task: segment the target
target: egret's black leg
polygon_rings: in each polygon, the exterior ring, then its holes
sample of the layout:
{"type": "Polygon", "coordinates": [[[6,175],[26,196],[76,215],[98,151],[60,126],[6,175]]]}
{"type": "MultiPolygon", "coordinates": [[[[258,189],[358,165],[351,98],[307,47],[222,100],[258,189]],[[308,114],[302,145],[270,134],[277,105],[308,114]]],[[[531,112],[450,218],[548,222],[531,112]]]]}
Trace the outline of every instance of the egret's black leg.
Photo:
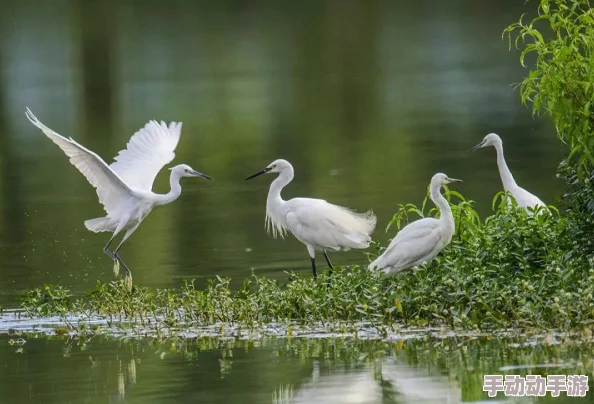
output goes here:
{"type": "Polygon", "coordinates": [[[125,242],[137,228],[140,222],[139,221],[136,225],[128,229],[125,234],[117,248],[115,249],[114,254],[114,255],[127,272],[127,276],[131,277],[131,272],[119,255],[119,252],[125,242]]]}
{"type": "MultiPolygon", "coordinates": [[[[333,266],[330,261],[328,256],[326,250],[323,250],[323,253],[326,261],[330,269],[333,270],[333,266]]],[[[332,273],[332,271],[329,272],[332,273]]]]}
{"type": "Polygon", "coordinates": [[[328,265],[330,269],[329,269],[327,285],[329,288],[330,284],[330,278],[332,275],[333,266],[332,265],[327,254],[326,250],[323,250],[323,254],[328,265]]]}
{"type": "Polygon", "coordinates": [[[113,240],[115,236],[112,236],[112,237],[104,247],[103,251],[115,262],[118,262],[123,266],[127,273],[127,276],[131,276],[131,272],[126,265],[121,259],[118,255],[118,252],[121,247],[122,244],[119,245],[117,249],[113,253],[108,250],[109,246],[113,240]]]}
{"type": "Polygon", "coordinates": [[[315,258],[311,258],[311,261],[313,273],[314,278],[317,278],[316,266],[315,262],[315,258]]]}
{"type": "Polygon", "coordinates": [[[108,248],[112,241],[113,241],[114,237],[112,236],[104,247],[103,250],[114,262],[118,260],[118,258],[111,252],[110,252],[108,248]]]}

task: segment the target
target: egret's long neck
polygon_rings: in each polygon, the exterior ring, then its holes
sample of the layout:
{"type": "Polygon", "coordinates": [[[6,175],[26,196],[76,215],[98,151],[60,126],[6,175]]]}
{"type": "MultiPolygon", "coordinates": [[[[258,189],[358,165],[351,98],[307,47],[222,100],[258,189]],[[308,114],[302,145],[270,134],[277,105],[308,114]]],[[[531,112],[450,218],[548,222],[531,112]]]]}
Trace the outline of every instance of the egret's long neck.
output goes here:
{"type": "Polygon", "coordinates": [[[181,194],[182,189],[181,188],[180,181],[181,175],[175,171],[171,171],[170,180],[170,190],[167,194],[163,195],[159,195],[157,202],[158,205],[163,205],[168,204],[176,200],[181,194]]]}
{"type": "Polygon", "coordinates": [[[440,191],[441,185],[437,184],[431,184],[430,196],[432,200],[438,208],[440,212],[440,220],[449,231],[453,234],[455,225],[453,215],[449,203],[441,193],[440,191]]]}
{"type": "Polygon", "coordinates": [[[279,205],[284,203],[281,194],[282,189],[293,180],[294,176],[294,170],[290,167],[280,172],[278,176],[271,184],[269,190],[267,201],[267,206],[279,205]]]}
{"type": "Polygon", "coordinates": [[[503,147],[501,143],[496,143],[494,146],[496,150],[497,156],[497,163],[501,179],[505,190],[509,191],[517,187],[517,185],[507,165],[505,160],[503,151],[503,147]]]}

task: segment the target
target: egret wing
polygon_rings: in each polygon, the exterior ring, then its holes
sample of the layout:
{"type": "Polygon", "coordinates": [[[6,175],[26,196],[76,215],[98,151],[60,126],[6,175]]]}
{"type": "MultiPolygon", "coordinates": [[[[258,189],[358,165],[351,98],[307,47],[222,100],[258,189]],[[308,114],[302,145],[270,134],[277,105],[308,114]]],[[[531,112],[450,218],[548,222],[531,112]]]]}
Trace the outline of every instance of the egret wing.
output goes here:
{"type": "Polygon", "coordinates": [[[110,167],[132,188],[151,191],[153,183],[159,171],[175,157],[175,150],[180,139],[182,122],[171,122],[168,127],[163,121],[159,122],[151,120],[131,137],[126,148],[120,151],[110,167]]]}
{"type": "Polygon", "coordinates": [[[537,206],[541,206],[548,210],[544,202],[534,195],[522,188],[518,187],[514,192],[513,195],[517,202],[518,206],[525,208],[529,207],[534,208],[537,206]]]}
{"type": "Polygon", "coordinates": [[[427,230],[433,227],[437,227],[439,223],[438,219],[432,218],[424,218],[417,221],[413,222],[402,228],[392,240],[387,249],[388,249],[403,239],[414,239],[422,237],[426,234],[427,230]]]}
{"type": "Polygon", "coordinates": [[[70,161],[86,178],[96,189],[99,200],[103,205],[108,215],[112,214],[120,205],[124,201],[133,195],[132,191],[112,169],[96,154],[78,143],[72,139],[68,139],[60,135],[49,128],[39,121],[27,107],[26,114],[28,119],[56,144],[57,144],[70,159],[70,161]]]}
{"type": "Polygon", "coordinates": [[[370,264],[368,268],[380,268],[378,269],[390,268],[390,272],[397,272],[411,267],[420,263],[424,260],[428,261],[434,257],[435,252],[441,244],[441,231],[437,223],[420,220],[409,225],[402,230],[408,229],[406,234],[395,238],[383,254],[370,264]]]}
{"type": "Polygon", "coordinates": [[[295,198],[287,202],[287,223],[292,233],[300,240],[317,246],[335,249],[345,248],[366,248],[371,240],[369,235],[375,227],[376,219],[372,212],[358,213],[343,207],[331,204],[323,200],[306,198],[295,198]]]}

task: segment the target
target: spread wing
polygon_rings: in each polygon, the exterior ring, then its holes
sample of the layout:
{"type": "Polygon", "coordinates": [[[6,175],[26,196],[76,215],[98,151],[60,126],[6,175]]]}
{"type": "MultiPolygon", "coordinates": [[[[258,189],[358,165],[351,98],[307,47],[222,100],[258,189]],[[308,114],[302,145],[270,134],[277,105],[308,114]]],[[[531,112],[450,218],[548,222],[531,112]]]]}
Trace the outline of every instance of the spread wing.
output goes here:
{"type": "Polygon", "coordinates": [[[168,126],[162,121],[158,123],[152,119],[131,137],[126,149],[121,150],[110,167],[132,188],[150,191],[158,172],[175,157],[175,150],[180,138],[182,123],[172,122],[168,126]]]}
{"type": "Polygon", "coordinates": [[[412,223],[402,229],[392,241],[384,253],[369,265],[370,269],[378,268],[379,269],[390,268],[389,273],[394,273],[418,264],[420,261],[433,258],[433,255],[441,244],[441,232],[438,219],[427,218],[412,223]]]}
{"type": "Polygon", "coordinates": [[[27,118],[49,138],[62,149],[65,154],[70,158],[70,162],[77,168],[96,189],[99,200],[103,205],[108,215],[114,213],[123,201],[127,200],[133,193],[123,180],[96,154],[78,143],[72,139],[67,139],[52,130],[39,121],[27,107],[26,112],[27,118]]]}

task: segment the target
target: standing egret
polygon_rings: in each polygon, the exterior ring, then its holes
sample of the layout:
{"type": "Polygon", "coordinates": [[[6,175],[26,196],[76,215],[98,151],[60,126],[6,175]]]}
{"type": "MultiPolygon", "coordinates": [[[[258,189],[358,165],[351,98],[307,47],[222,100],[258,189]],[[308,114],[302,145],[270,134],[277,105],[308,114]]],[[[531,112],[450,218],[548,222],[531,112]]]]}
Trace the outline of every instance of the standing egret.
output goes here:
{"type": "Polygon", "coordinates": [[[489,133],[481,142],[471,149],[472,152],[480,148],[491,146],[495,147],[497,155],[497,163],[504,190],[510,193],[515,199],[518,205],[519,206],[525,209],[529,208],[534,209],[538,206],[545,208],[543,210],[548,210],[545,204],[536,196],[517,185],[506,163],[503,152],[502,140],[496,133],[489,133]]]}
{"type": "Polygon", "coordinates": [[[108,216],[84,221],[87,229],[94,232],[113,232],[112,236],[104,247],[104,251],[116,264],[121,263],[130,277],[131,272],[119,256],[119,252],[123,244],[155,206],[168,204],[176,200],[181,195],[180,177],[200,177],[211,180],[212,178],[196,171],[187,165],[181,164],[171,168],[170,182],[171,190],[166,194],[154,194],[151,189],[155,178],[163,166],[173,160],[181,132],[181,123],[171,122],[168,127],[164,122],[150,121],[132,136],[125,149],[121,150],[113,163],[109,165],[96,154],[78,143],[71,138],[67,139],[52,130],[39,121],[27,107],[26,114],[27,118],[64,151],[72,163],[95,188],[100,202],[103,206],[108,216]],[[122,230],[126,231],[120,243],[112,253],[108,248],[111,242],[122,230]]]}
{"type": "Polygon", "coordinates": [[[430,198],[438,208],[440,212],[440,219],[424,218],[409,224],[400,231],[381,255],[368,266],[369,270],[376,269],[381,270],[387,275],[393,275],[406,269],[414,267],[426,262],[430,262],[442,249],[450,243],[455,230],[455,224],[451,209],[448,202],[440,192],[440,187],[453,182],[461,182],[461,180],[449,178],[446,174],[438,173],[432,177],[430,185],[430,198]]]}
{"type": "Polygon", "coordinates": [[[364,213],[357,213],[347,208],[328,203],[324,200],[307,198],[296,198],[286,201],[282,199],[281,192],[284,187],[291,182],[294,177],[294,171],[292,165],[286,160],[280,159],[275,161],[259,172],[246,178],[246,180],[268,173],[279,173],[278,177],[271,183],[267,199],[266,212],[266,230],[275,238],[279,235],[283,238],[288,230],[307,247],[311,260],[313,276],[317,276],[315,260],[315,250],[321,250],[329,267],[334,269],[325,250],[335,251],[368,248],[371,240],[370,235],[376,226],[376,218],[372,211],[364,213]]]}

